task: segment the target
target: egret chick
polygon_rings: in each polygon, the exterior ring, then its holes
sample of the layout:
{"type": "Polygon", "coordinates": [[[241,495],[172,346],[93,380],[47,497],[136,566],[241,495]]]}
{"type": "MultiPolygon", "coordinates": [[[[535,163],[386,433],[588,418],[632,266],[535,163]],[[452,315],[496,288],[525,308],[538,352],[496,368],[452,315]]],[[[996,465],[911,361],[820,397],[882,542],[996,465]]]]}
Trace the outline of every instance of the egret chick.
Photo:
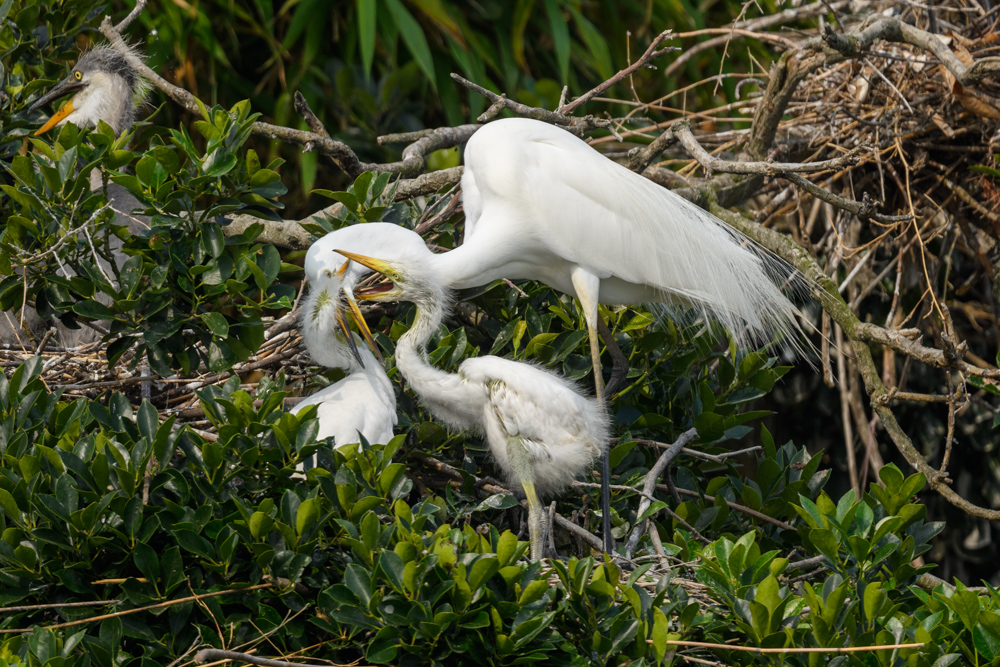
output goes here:
{"type": "MultiPolygon", "coordinates": [[[[376,356],[370,350],[358,346],[344,316],[341,278],[335,270],[323,269],[313,274],[307,273],[310,289],[300,315],[300,329],[311,358],[318,364],[331,368],[343,369],[347,374],[344,378],[307,398],[292,410],[297,413],[309,405],[317,405],[317,417],[319,421],[319,439],[333,437],[337,446],[361,442],[359,434],[371,443],[387,443],[393,436],[393,430],[397,422],[395,396],[392,384],[376,356]]],[[[352,309],[351,316],[373,346],[371,335],[363,318],[352,309]]],[[[315,467],[314,459],[307,467],[315,467]]]]}
{"type": "Polygon", "coordinates": [[[473,429],[485,435],[492,455],[513,485],[522,487],[529,506],[530,557],[533,561],[542,558],[544,526],[540,497],[558,493],[590,466],[609,444],[608,414],[601,400],[585,397],[571,381],[539,367],[494,356],[479,357],[463,361],[456,375],[436,368],[427,361],[426,345],[447,312],[448,294],[433,264],[425,262],[427,250],[419,236],[413,234],[408,242],[398,247],[392,260],[376,259],[337,249],[337,253],[387,277],[390,282],[357,291],[357,298],[375,301],[407,301],[415,304],[418,312],[410,329],[399,339],[396,349],[396,364],[423,404],[438,418],[457,429],[473,429]]]}

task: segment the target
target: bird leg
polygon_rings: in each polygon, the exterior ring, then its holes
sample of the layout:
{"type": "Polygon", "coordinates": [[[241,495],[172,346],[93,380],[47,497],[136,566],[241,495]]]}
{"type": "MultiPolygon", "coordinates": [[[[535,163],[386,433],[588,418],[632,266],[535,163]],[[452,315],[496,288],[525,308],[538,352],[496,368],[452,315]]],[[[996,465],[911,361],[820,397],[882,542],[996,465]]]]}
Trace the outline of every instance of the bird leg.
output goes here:
{"type": "Polygon", "coordinates": [[[542,554],[545,525],[542,506],[535,490],[533,469],[530,455],[519,436],[507,436],[507,454],[515,477],[524,489],[528,506],[528,522],[530,546],[530,558],[532,562],[542,559],[542,554]]]}
{"type": "MultiPolygon", "coordinates": [[[[581,303],[587,325],[595,380],[595,395],[599,402],[607,409],[600,357],[600,347],[597,330],[600,319],[598,309],[600,279],[594,274],[579,267],[573,270],[571,277],[574,288],[581,303]]],[[[605,553],[614,554],[614,540],[611,534],[610,489],[610,471],[609,448],[605,447],[601,459],[601,486],[602,530],[605,553]]]]}
{"type": "Polygon", "coordinates": [[[597,322],[598,331],[608,351],[611,355],[613,364],[611,377],[605,388],[605,395],[611,397],[619,391],[627,378],[629,367],[628,358],[623,354],[607,324],[602,318],[598,317],[597,322]]]}
{"type": "MultiPolygon", "coordinates": [[[[610,470],[609,447],[605,447],[601,457],[601,485],[602,533],[605,553],[614,554],[614,540],[611,533],[610,498],[610,470]]],[[[592,360],[595,378],[595,393],[597,398],[606,409],[604,385],[600,359],[600,345],[598,339],[597,329],[588,322],[588,331],[590,342],[592,360]]]]}

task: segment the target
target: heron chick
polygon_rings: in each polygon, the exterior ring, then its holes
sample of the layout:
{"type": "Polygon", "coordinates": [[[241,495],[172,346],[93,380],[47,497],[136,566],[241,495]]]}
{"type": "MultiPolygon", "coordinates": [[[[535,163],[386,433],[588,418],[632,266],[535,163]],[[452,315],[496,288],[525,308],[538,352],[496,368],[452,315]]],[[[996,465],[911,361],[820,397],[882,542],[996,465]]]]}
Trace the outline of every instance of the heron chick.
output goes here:
{"type": "MultiPolygon", "coordinates": [[[[34,133],[36,137],[68,122],[84,128],[94,128],[102,120],[112,127],[117,135],[131,128],[135,120],[136,109],[144,102],[148,89],[147,83],[130,64],[126,57],[109,46],[100,46],[90,50],[79,59],[69,75],[31,105],[28,111],[34,111],[49,103],[72,93],[71,97],[34,133]]],[[[144,207],[126,188],[115,183],[104,184],[99,169],[91,172],[90,186],[92,191],[105,190],[108,204],[116,214],[115,224],[127,228],[134,236],[149,228],[148,218],[131,212],[144,207]]],[[[29,305],[17,316],[8,312],[0,316],[0,344],[25,344],[26,340],[38,340],[49,325],[29,305]]],[[[68,348],[97,341],[101,336],[97,331],[87,328],[73,329],[56,322],[58,343],[68,348]]],[[[121,241],[115,236],[109,241],[115,264],[120,267],[127,257],[121,250],[121,241]]],[[[110,267],[101,257],[97,261],[106,272],[110,267]]],[[[99,294],[98,299],[107,304],[107,298],[99,294]]],[[[139,55],[133,48],[133,53],[138,59],[139,55]]]]}
{"type": "Polygon", "coordinates": [[[34,111],[51,102],[73,92],[72,97],[63,104],[34,135],[38,136],[70,121],[81,128],[96,127],[101,120],[109,124],[117,135],[131,127],[135,119],[135,109],[143,103],[148,89],[146,82],[131,65],[125,56],[110,46],[99,46],[90,50],[79,59],[68,76],[30,106],[28,111],[34,111]]]}
{"type": "Polygon", "coordinates": [[[399,245],[395,259],[381,260],[337,249],[337,253],[387,277],[389,282],[355,291],[356,298],[374,301],[408,301],[414,303],[418,311],[410,330],[399,339],[396,349],[396,364],[421,401],[436,417],[459,429],[474,429],[484,434],[494,459],[513,484],[522,488],[529,506],[530,553],[532,561],[542,558],[544,525],[540,496],[555,495],[593,464],[609,444],[608,414],[601,400],[585,397],[574,383],[554,373],[534,365],[493,356],[471,358],[462,363],[456,375],[433,367],[427,360],[426,346],[447,312],[448,294],[433,265],[426,263],[426,248],[419,236],[413,235],[410,242],[399,245]]]}

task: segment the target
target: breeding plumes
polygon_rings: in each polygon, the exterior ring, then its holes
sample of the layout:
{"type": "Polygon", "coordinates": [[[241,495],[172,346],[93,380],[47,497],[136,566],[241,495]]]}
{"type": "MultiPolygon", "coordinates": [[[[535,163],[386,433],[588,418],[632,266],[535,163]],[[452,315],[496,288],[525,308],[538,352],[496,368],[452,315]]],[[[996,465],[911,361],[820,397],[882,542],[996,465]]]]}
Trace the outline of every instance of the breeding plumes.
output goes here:
{"type": "MultiPolygon", "coordinates": [[[[393,436],[393,429],[397,422],[395,394],[391,383],[378,359],[369,350],[358,346],[344,316],[341,278],[335,271],[324,269],[315,274],[307,274],[310,290],[305,300],[300,319],[300,329],[310,355],[316,363],[331,368],[343,369],[347,376],[296,405],[296,413],[310,405],[317,405],[318,437],[324,439],[332,436],[337,446],[360,442],[359,433],[370,443],[387,443],[393,436]]],[[[352,311],[352,315],[362,331],[370,336],[363,319],[352,311]]]]}
{"type": "MultiPolygon", "coordinates": [[[[102,120],[112,127],[117,135],[130,129],[134,122],[136,110],[144,101],[147,85],[124,56],[109,46],[94,47],[82,56],[68,76],[30,106],[28,111],[34,111],[68,94],[74,93],[35,133],[36,137],[70,121],[82,128],[94,128],[102,120]]],[[[24,343],[40,337],[48,326],[31,307],[25,307],[21,313],[4,312],[0,320],[0,343],[24,343]]],[[[115,224],[126,227],[134,235],[148,228],[148,221],[142,216],[133,215],[132,211],[143,206],[125,188],[110,182],[106,187],[108,204],[116,214],[115,224]]],[[[57,323],[57,342],[66,347],[73,347],[98,340],[101,334],[88,327],[72,329],[57,323]]],[[[120,266],[127,257],[121,250],[121,241],[115,237],[109,241],[116,265],[120,266]]],[[[104,187],[99,171],[95,169],[91,174],[91,190],[104,187]]],[[[105,273],[109,267],[100,260],[105,273]]]]}
{"type": "Polygon", "coordinates": [[[418,312],[410,329],[397,341],[395,362],[410,386],[435,417],[458,429],[475,429],[484,435],[494,459],[513,485],[523,488],[529,507],[530,554],[533,561],[542,557],[544,526],[540,497],[558,493],[583,472],[608,445],[609,431],[607,412],[601,400],[585,397],[573,383],[546,369],[489,355],[464,361],[455,375],[433,367],[426,358],[426,345],[447,312],[448,295],[434,264],[426,262],[427,250],[419,236],[412,234],[393,250],[392,259],[377,259],[339,250],[342,255],[389,278],[390,282],[357,291],[356,297],[374,301],[408,301],[415,304],[418,312]]]}
{"type": "MultiPolygon", "coordinates": [[[[441,284],[451,290],[480,286],[497,279],[534,279],[580,299],[587,326],[598,398],[604,398],[597,330],[598,304],[663,304],[667,315],[692,307],[725,326],[741,346],[772,342],[778,337],[798,349],[801,333],[795,318],[798,311],[771,280],[785,265],[714,216],[681,197],[610,160],[567,131],[539,121],[517,118],[492,122],[476,132],[467,144],[462,186],[466,223],[463,245],[439,256],[427,253],[441,284]]],[[[605,485],[602,495],[605,546],[611,551],[609,492],[605,485]]],[[[327,235],[314,246],[317,258],[327,262],[335,242],[327,235]]],[[[602,483],[606,485],[610,474],[606,457],[602,462],[602,483]]],[[[363,225],[370,234],[389,235],[394,232],[363,225]]]]}

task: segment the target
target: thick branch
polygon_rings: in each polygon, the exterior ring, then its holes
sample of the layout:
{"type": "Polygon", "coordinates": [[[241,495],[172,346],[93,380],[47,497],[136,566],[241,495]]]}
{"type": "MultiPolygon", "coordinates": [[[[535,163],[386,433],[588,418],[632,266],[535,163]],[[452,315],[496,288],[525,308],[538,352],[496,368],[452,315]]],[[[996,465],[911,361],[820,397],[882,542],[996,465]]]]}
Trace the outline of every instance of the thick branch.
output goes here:
{"type": "Polygon", "coordinates": [[[806,173],[839,169],[859,164],[861,148],[855,148],[845,155],[832,159],[806,163],[780,163],[769,160],[754,162],[738,162],[726,160],[713,156],[704,149],[693,135],[689,121],[681,120],[673,124],[670,128],[675,137],[700,164],[710,171],[739,174],[755,174],[765,176],[771,176],[792,173],[806,173]]]}

